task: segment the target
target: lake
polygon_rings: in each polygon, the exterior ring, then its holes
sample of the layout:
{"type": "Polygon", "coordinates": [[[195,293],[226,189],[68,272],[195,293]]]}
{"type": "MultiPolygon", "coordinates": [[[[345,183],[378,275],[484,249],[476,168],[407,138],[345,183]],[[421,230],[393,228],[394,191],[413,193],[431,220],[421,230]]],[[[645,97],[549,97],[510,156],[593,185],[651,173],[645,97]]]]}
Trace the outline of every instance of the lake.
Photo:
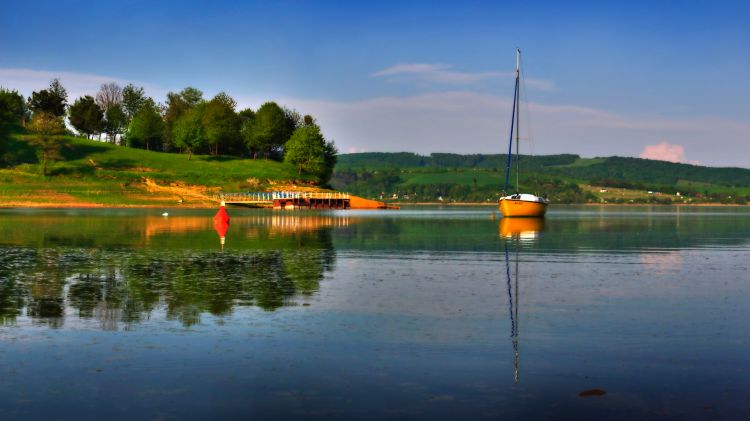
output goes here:
{"type": "Polygon", "coordinates": [[[674,418],[750,419],[750,209],[746,207],[630,207],[553,206],[545,221],[492,219],[490,207],[412,207],[396,211],[342,211],[324,212],[229,209],[231,222],[222,241],[212,219],[215,210],[170,209],[168,218],[156,210],[128,209],[0,210],[0,419],[214,418],[337,419],[585,418],[610,419],[674,418]]]}

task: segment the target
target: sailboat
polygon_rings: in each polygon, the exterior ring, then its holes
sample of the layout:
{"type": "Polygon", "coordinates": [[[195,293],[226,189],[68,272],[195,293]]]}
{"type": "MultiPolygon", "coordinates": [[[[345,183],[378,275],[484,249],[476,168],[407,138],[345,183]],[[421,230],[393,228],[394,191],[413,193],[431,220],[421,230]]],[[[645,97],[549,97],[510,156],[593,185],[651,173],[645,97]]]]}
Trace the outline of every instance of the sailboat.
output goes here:
{"type": "Polygon", "coordinates": [[[521,51],[517,47],[516,52],[516,61],[515,84],[511,123],[511,126],[506,170],[504,195],[508,193],[514,135],[516,148],[515,154],[516,158],[516,180],[515,193],[510,195],[504,196],[499,199],[499,208],[504,217],[543,217],[549,204],[548,199],[531,194],[520,193],[519,188],[519,149],[520,131],[519,127],[520,121],[519,115],[520,107],[520,59],[521,51]]]}

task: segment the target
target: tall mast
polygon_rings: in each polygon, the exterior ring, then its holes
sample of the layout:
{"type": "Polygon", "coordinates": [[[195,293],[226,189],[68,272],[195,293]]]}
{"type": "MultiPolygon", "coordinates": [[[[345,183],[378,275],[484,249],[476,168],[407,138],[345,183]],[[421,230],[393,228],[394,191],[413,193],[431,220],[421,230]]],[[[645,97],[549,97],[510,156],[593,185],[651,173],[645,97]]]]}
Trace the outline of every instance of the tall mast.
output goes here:
{"type": "MultiPolygon", "coordinates": [[[[513,136],[514,128],[516,121],[516,111],[519,86],[519,73],[518,69],[520,66],[520,50],[517,48],[517,63],[516,80],[514,88],[514,92],[512,112],[510,133],[509,140],[506,169],[504,194],[507,194],[509,183],[509,178],[511,167],[513,136]]],[[[517,182],[517,193],[518,191],[518,180],[517,182]]]]}
{"type": "Polygon", "coordinates": [[[519,151],[519,142],[520,124],[519,120],[520,112],[520,56],[521,52],[519,48],[516,49],[517,55],[516,78],[516,85],[515,90],[517,99],[514,99],[514,102],[517,103],[517,108],[515,111],[515,116],[516,120],[515,124],[516,128],[516,194],[520,193],[519,192],[519,175],[520,169],[519,162],[520,158],[519,151]]]}

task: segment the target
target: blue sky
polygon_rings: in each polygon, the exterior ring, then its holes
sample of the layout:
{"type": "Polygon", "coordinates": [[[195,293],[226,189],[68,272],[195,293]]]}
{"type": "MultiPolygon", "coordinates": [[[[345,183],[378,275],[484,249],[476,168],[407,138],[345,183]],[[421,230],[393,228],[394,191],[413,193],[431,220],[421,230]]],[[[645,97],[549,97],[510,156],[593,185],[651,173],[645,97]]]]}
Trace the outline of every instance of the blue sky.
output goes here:
{"type": "Polygon", "coordinates": [[[515,46],[522,47],[523,53],[530,131],[524,148],[537,154],[569,152],[585,156],[638,155],[712,165],[750,166],[750,6],[745,2],[497,2],[333,2],[325,1],[203,2],[112,1],[19,2],[0,0],[0,84],[27,93],[45,86],[51,77],[58,75],[74,96],[92,92],[104,81],[133,82],[145,86],[149,94],[162,102],[166,92],[192,85],[211,95],[223,90],[234,96],[242,106],[256,107],[265,100],[275,100],[318,118],[327,136],[335,140],[341,151],[496,152],[503,150],[507,137],[515,46]]]}

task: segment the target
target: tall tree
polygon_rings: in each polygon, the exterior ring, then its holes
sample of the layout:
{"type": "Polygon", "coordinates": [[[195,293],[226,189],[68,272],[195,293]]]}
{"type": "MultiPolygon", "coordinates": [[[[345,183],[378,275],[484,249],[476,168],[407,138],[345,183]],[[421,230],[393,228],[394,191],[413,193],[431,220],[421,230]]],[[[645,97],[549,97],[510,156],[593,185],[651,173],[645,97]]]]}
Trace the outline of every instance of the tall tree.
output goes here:
{"type": "Polygon", "coordinates": [[[36,92],[32,92],[32,94],[28,101],[28,108],[35,113],[48,113],[60,117],[64,116],[67,104],[67,93],[60,83],[58,79],[53,79],[50,83],[49,88],[36,92]]]}
{"type": "Polygon", "coordinates": [[[29,143],[37,149],[37,153],[42,166],[42,175],[47,176],[48,162],[63,159],[60,152],[63,145],[62,140],[55,137],[65,132],[64,124],[62,118],[51,113],[41,112],[36,112],[28,126],[29,131],[34,134],[29,139],[29,143]]]}
{"type": "Polygon", "coordinates": [[[322,170],[318,173],[318,179],[319,183],[324,184],[329,182],[333,174],[334,169],[336,165],[337,161],[338,150],[335,145],[333,141],[325,141],[324,152],[324,166],[322,170]]]}
{"type": "Polygon", "coordinates": [[[310,125],[298,128],[292,135],[285,146],[285,161],[295,166],[298,170],[298,174],[306,173],[310,174],[314,174],[319,177],[326,173],[326,153],[327,143],[317,125],[310,125]]]}
{"type": "Polygon", "coordinates": [[[133,117],[129,124],[126,136],[127,145],[131,147],[150,149],[160,149],[161,143],[163,142],[165,125],[161,115],[160,115],[158,107],[151,98],[147,98],[139,110],[133,117]]]}
{"type": "Polygon", "coordinates": [[[126,126],[127,118],[121,104],[114,104],[105,110],[104,114],[105,118],[104,125],[105,132],[107,133],[110,143],[117,144],[117,135],[122,134],[124,129],[126,126]]]}
{"type": "Polygon", "coordinates": [[[113,106],[121,104],[123,99],[123,92],[121,87],[116,82],[109,82],[111,83],[102,84],[96,95],[96,102],[105,112],[113,106]]]}
{"type": "Polygon", "coordinates": [[[0,86],[0,161],[2,160],[5,150],[5,143],[10,131],[10,126],[19,124],[23,125],[28,113],[23,96],[16,91],[6,90],[0,86]]]}
{"type": "Polygon", "coordinates": [[[257,151],[262,151],[266,158],[279,158],[282,156],[283,146],[291,134],[289,122],[284,111],[279,105],[274,102],[265,102],[258,110],[255,114],[255,118],[250,125],[246,125],[243,131],[243,136],[247,146],[252,151],[256,151],[254,158],[257,154],[257,151]]]}
{"type": "Polygon", "coordinates": [[[196,88],[192,87],[186,87],[179,94],[182,98],[189,106],[189,107],[193,107],[203,100],[203,92],[196,88]]]}
{"type": "Polygon", "coordinates": [[[122,102],[123,108],[129,122],[141,108],[144,104],[146,100],[145,92],[143,87],[137,87],[132,84],[129,84],[122,89],[122,102]]]}
{"type": "Polygon", "coordinates": [[[187,87],[179,93],[170,92],[167,94],[166,109],[164,113],[165,127],[165,133],[164,150],[169,151],[176,147],[175,134],[175,129],[176,123],[180,117],[186,113],[202,101],[202,92],[194,87],[187,87]]]}
{"type": "Polygon", "coordinates": [[[194,152],[205,144],[205,130],[202,122],[201,107],[196,107],[181,116],[174,125],[174,141],[176,147],[186,150],[189,156],[190,161],[194,152]]]}
{"type": "Polygon", "coordinates": [[[0,87],[0,124],[23,124],[26,118],[28,113],[25,102],[24,97],[15,90],[10,90],[0,87]]]}
{"type": "Polygon", "coordinates": [[[205,104],[202,120],[205,131],[206,139],[209,152],[213,155],[218,155],[221,147],[224,153],[233,152],[237,151],[236,144],[239,143],[240,137],[241,120],[235,111],[236,103],[233,98],[222,91],[205,104]]]}
{"type": "Polygon", "coordinates": [[[85,96],[79,98],[70,106],[68,111],[70,124],[80,133],[90,137],[95,134],[100,133],[103,129],[104,112],[91,96],[85,96]]]}
{"type": "Polygon", "coordinates": [[[283,107],[287,129],[289,133],[289,136],[298,128],[304,124],[304,120],[301,114],[295,110],[289,108],[283,107]]]}

